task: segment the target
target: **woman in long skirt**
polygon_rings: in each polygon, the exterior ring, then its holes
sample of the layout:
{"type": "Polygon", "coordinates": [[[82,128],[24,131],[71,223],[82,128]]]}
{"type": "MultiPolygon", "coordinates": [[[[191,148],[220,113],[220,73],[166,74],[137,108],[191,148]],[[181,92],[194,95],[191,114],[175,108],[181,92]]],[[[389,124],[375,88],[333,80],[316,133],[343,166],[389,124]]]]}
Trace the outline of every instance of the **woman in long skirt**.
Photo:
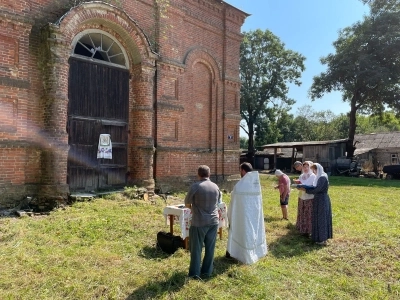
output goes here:
{"type": "MultiPolygon", "coordinates": [[[[298,206],[296,226],[297,230],[302,234],[308,236],[312,233],[312,211],[313,201],[314,195],[305,193],[304,191],[299,191],[298,202],[298,206]]],[[[301,170],[302,168],[302,173],[296,183],[300,183],[304,185],[308,185],[312,186],[316,176],[309,167],[313,164],[311,161],[305,161],[302,165],[301,170]]]]}
{"type": "Polygon", "coordinates": [[[332,212],[330,198],[328,194],[329,184],[328,177],[323,168],[320,164],[316,163],[311,166],[311,168],[316,175],[313,185],[313,187],[306,186],[305,190],[307,194],[311,194],[314,195],[313,205],[312,210],[312,228],[311,239],[315,242],[320,245],[326,245],[327,240],[333,238],[332,219],[332,212]]]}

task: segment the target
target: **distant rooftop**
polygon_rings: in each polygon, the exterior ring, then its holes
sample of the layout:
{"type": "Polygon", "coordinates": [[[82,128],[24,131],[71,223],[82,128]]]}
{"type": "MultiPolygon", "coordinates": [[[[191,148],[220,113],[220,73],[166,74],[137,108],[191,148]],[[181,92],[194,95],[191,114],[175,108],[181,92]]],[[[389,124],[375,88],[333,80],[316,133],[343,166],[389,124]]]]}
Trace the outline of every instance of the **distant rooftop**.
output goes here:
{"type": "Polygon", "coordinates": [[[348,139],[339,139],[339,140],[319,141],[315,141],[295,142],[283,142],[271,144],[269,144],[261,146],[263,148],[290,148],[302,146],[313,145],[323,145],[336,143],[347,142],[348,139]]]}

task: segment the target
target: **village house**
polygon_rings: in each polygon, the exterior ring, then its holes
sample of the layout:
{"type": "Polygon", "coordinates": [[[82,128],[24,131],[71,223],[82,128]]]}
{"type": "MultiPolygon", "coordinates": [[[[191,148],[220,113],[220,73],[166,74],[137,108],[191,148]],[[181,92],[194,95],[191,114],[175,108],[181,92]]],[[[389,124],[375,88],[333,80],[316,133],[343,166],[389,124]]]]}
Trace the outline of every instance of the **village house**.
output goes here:
{"type": "Polygon", "coordinates": [[[0,4],[0,167],[0,207],[11,207],[27,196],[50,200],[50,206],[58,201],[64,201],[72,191],[95,191],[136,184],[153,190],[163,184],[177,184],[191,181],[199,164],[210,165],[213,180],[220,182],[238,172],[240,107],[239,50],[242,38],[241,27],[248,15],[223,1],[209,0],[136,0],[102,1],[38,0],[22,1],[2,0],[0,4]]]}
{"type": "Polygon", "coordinates": [[[356,147],[355,154],[364,168],[370,171],[378,172],[381,171],[384,166],[400,164],[399,158],[400,156],[400,132],[386,132],[382,133],[359,134],[354,137],[356,147]]]}
{"type": "MultiPolygon", "coordinates": [[[[341,140],[317,141],[293,142],[285,142],[270,144],[262,146],[263,151],[257,153],[258,161],[266,160],[270,163],[265,165],[269,169],[278,168],[288,170],[292,170],[292,165],[295,160],[305,161],[308,160],[320,163],[325,169],[328,172],[336,173],[341,172],[339,164],[341,163],[349,165],[350,161],[345,159],[346,155],[346,145],[347,139],[339,139],[341,140]]],[[[354,141],[356,149],[354,153],[354,159],[360,167],[366,172],[370,172],[381,173],[383,166],[400,164],[399,158],[400,154],[400,132],[386,132],[382,133],[360,134],[355,135],[354,141]]],[[[346,171],[347,166],[343,166],[343,170],[346,171]]],[[[258,163],[259,167],[263,163],[258,163]]]]}

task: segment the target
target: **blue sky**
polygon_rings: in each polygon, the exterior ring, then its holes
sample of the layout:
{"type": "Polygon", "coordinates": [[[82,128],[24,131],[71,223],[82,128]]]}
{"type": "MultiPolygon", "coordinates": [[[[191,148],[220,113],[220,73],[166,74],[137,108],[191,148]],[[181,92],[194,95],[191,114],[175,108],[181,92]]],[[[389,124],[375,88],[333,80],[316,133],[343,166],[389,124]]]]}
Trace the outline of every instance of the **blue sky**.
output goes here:
{"type": "Polygon", "coordinates": [[[338,37],[338,31],[362,19],[364,15],[368,13],[368,6],[363,5],[360,0],[226,0],[226,2],[251,15],[246,19],[241,31],[248,31],[258,29],[264,30],[268,29],[282,40],[287,48],[298,52],[306,57],[305,65],[306,69],[301,78],[302,84],[299,88],[294,85],[290,87],[289,97],[297,101],[291,112],[297,116],[297,108],[307,105],[311,105],[314,111],[332,110],[335,114],[346,113],[350,110],[349,104],[342,101],[340,92],[334,92],[312,102],[308,97],[308,91],[312,83],[313,76],[320,74],[326,68],[319,62],[319,58],[335,51],[332,44],[338,37]]]}

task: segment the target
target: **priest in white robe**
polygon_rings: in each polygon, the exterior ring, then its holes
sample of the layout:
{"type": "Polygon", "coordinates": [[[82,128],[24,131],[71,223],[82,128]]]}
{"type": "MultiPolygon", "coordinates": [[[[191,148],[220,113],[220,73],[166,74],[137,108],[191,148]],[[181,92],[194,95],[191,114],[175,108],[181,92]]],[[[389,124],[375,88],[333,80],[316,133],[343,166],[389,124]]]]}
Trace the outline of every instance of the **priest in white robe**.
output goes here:
{"type": "Polygon", "coordinates": [[[235,186],[231,194],[231,201],[228,210],[229,232],[226,256],[234,258],[245,264],[251,264],[256,262],[267,254],[268,250],[267,247],[264,220],[261,188],[258,171],[252,171],[252,166],[248,163],[244,163],[240,165],[241,179],[235,186]]]}

